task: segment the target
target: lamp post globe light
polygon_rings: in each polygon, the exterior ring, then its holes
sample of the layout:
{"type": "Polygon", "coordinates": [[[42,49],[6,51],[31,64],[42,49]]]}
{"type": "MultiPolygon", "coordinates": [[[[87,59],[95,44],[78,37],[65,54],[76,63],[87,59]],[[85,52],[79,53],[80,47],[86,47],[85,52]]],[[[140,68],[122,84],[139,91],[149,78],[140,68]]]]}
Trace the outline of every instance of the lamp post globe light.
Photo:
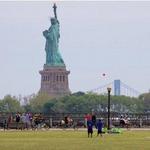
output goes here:
{"type": "Polygon", "coordinates": [[[110,129],[110,98],[111,88],[109,87],[107,88],[108,94],[108,127],[107,128],[109,132],[110,129]]]}

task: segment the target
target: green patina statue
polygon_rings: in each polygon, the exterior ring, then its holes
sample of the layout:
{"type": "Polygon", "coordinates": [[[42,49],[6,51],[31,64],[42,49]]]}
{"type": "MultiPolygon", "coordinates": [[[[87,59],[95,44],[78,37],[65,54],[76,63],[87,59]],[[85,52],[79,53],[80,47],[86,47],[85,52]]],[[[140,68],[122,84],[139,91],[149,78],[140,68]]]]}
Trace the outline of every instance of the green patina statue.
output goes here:
{"type": "Polygon", "coordinates": [[[46,39],[45,52],[46,50],[46,65],[49,66],[65,66],[64,62],[59,52],[59,44],[58,46],[60,36],[59,29],[59,21],[57,19],[56,8],[57,8],[55,4],[54,3],[53,9],[54,7],[54,16],[56,17],[52,18],[51,19],[51,25],[49,29],[44,31],[43,34],[46,39]]]}

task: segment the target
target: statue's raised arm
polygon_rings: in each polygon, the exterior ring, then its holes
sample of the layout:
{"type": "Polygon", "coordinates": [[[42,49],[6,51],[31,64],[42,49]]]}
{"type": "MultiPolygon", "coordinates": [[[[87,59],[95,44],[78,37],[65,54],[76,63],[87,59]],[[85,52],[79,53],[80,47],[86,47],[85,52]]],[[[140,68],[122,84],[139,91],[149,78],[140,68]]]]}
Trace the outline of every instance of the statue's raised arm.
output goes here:
{"type": "Polygon", "coordinates": [[[57,20],[57,15],[56,11],[57,7],[55,3],[54,4],[53,8],[54,10],[54,15],[57,20]]]}

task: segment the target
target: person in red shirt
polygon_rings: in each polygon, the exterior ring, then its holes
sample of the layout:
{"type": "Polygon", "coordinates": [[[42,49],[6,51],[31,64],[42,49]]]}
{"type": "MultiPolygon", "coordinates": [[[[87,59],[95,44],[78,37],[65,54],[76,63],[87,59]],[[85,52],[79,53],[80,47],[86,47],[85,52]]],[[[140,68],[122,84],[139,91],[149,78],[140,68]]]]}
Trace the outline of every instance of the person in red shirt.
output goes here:
{"type": "Polygon", "coordinates": [[[87,127],[87,122],[92,120],[92,116],[88,113],[87,116],[86,114],[84,118],[85,122],[85,127],[87,127]]]}

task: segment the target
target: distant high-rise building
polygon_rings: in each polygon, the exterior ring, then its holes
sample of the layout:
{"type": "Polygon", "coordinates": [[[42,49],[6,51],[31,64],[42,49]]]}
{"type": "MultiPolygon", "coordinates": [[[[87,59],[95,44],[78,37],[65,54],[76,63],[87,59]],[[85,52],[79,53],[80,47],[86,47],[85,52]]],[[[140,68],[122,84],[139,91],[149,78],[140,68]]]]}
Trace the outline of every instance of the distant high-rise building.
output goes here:
{"type": "Polygon", "coordinates": [[[120,87],[122,86],[120,85],[121,81],[119,80],[114,80],[114,95],[119,96],[120,96],[121,91],[120,87]]]}

